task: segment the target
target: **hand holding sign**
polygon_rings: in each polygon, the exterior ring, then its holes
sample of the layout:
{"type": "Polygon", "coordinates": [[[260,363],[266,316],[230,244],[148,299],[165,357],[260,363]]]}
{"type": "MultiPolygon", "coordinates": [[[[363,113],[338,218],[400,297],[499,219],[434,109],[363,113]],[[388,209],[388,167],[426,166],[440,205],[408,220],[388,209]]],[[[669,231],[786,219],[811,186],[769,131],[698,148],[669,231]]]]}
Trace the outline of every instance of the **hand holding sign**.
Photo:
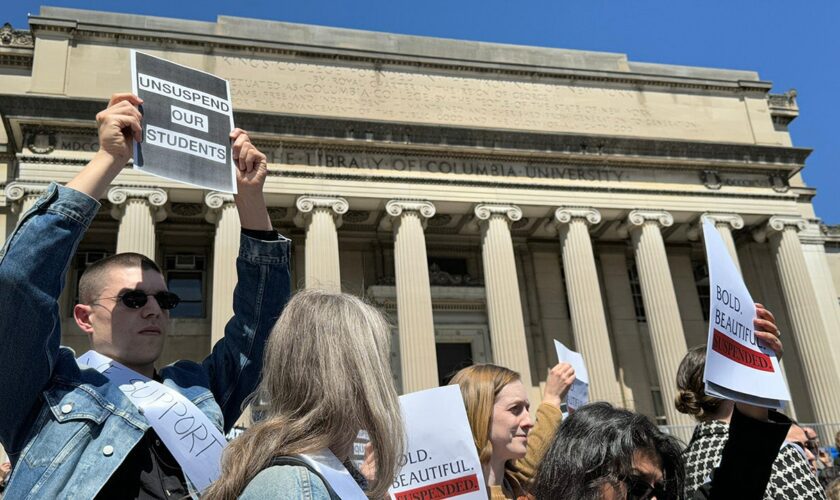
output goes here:
{"type": "Polygon", "coordinates": [[[571,410],[577,409],[589,402],[589,395],[588,390],[589,382],[588,373],[582,355],[569,349],[557,340],[554,341],[559,361],[565,362],[575,369],[573,371],[574,378],[571,383],[571,385],[567,390],[568,394],[566,396],[567,407],[571,410]]]}
{"type": "Polygon", "coordinates": [[[554,406],[560,408],[563,400],[565,399],[576,379],[575,371],[571,364],[562,362],[549,369],[548,375],[544,391],[543,402],[554,406]]]}
{"type": "Polygon", "coordinates": [[[777,356],[781,354],[782,349],[773,315],[759,304],[755,304],[717,229],[707,220],[703,221],[703,230],[710,276],[710,308],[709,337],[704,375],[705,391],[709,395],[769,408],[781,409],[784,401],[790,400],[790,395],[779,365],[777,356]]]}
{"type": "Polygon", "coordinates": [[[754,320],[755,335],[761,340],[764,345],[773,350],[777,358],[781,360],[783,353],[783,346],[780,337],[780,332],[775,320],[774,315],[761,304],[756,303],[756,317],[754,320]]]}

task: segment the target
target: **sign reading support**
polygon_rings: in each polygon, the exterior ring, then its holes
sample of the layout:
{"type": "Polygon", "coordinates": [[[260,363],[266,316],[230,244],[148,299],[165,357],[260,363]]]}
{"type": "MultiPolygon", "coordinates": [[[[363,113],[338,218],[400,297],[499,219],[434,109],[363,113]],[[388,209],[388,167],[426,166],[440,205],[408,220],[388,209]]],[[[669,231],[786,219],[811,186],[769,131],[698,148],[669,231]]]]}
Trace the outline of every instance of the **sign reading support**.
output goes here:
{"type": "Polygon", "coordinates": [[[484,482],[484,478],[459,386],[449,385],[401,396],[400,399],[407,437],[406,454],[401,457],[400,463],[401,467],[389,491],[392,500],[439,499],[455,497],[465,500],[486,500],[488,496],[484,482]]]}
{"type": "Polygon", "coordinates": [[[140,108],[143,115],[143,142],[135,143],[134,168],[157,176],[217,191],[236,193],[236,179],[229,135],[233,128],[233,115],[228,82],[213,75],[132,50],[131,54],[132,72],[132,89],[144,102],[140,108]]]}
{"type": "Polygon", "coordinates": [[[570,350],[557,340],[554,341],[558,357],[559,362],[569,363],[575,371],[575,379],[570,388],[566,398],[567,407],[572,410],[576,410],[589,402],[589,379],[584,360],[581,354],[570,350]]]}
{"type": "Polygon", "coordinates": [[[790,394],[774,352],[760,344],[753,331],[753,320],[757,314],[755,304],[717,229],[709,220],[703,220],[703,229],[710,279],[710,318],[704,377],[706,394],[718,397],[774,409],[781,409],[786,401],[790,401],[790,394]]]}

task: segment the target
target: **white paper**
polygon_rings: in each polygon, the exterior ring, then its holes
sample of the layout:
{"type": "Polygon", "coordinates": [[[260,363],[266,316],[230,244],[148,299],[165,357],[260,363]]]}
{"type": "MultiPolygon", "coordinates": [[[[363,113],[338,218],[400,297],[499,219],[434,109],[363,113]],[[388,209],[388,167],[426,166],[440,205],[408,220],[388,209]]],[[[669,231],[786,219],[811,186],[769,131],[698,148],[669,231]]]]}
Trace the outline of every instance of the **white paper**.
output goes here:
{"type": "Polygon", "coordinates": [[[761,345],[753,333],[755,313],[755,304],[717,229],[709,220],[703,220],[703,229],[709,269],[710,293],[710,318],[704,380],[708,394],[732,400],[769,408],[780,409],[785,401],[790,401],[790,394],[774,352],[770,349],[761,345]]]}
{"type": "Polygon", "coordinates": [[[367,497],[364,492],[355,481],[350,473],[332,452],[328,449],[323,449],[316,452],[299,455],[299,457],[305,461],[322,475],[336,494],[343,500],[366,500],[367,497]]]}
{"type": "Polygon", "coordinates": [[[465,500],[486,500],[488,496],[484,482],[484,478],[459,386],[449,385],[401,396],[400,400],[407,436],[407,451],[400,461],[401,467],[389,491],[390,497],[395,500],[436,499],[456,497],[465,500]]]}
{"type": "Polygon", "coordinates": [[[92,368],[103,374],[122,391],[143,415],[178,462],[187,477],[200,492],[205,489],[220,476],[222,452],[227,443],[225,437],[203,412],[184,396],[172,388],[150,379],[94,351],[89,351],[76,360],[82,366],[92,368]]]}
{"type": "Polygon", "coordinates": [[[216,191],[236,193],[236,172],[229,135],[234,125],[229,83],[211,74],[132,50],[131,59],[132,91],[144,100],[140,108],[143,114],[143,142],[134,144],[134,168],[153,175],[216,191]]]}
{"type": "Polygon", "coordinates": [[[575,372],[575,380],[570,388],[566,398],[566,403],[568,407],[574,410],[579,408],[589,402],[589,395],[588,391],[589,383],[589,379],[584,360],[581,354],[571,350],[558,341],[554,341],[559,362],[564,362],[570,364],[575,372]]]}

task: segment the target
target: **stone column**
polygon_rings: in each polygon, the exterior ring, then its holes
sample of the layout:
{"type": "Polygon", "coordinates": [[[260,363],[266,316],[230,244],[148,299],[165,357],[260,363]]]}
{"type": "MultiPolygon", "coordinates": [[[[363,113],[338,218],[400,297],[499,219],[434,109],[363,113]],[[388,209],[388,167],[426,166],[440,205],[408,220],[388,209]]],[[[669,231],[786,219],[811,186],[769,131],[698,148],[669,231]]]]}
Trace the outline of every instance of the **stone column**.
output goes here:
{"type": "Polygon", "coordinates": [[[598,275],[595,264],[594,254],[588,228],[589,224],[598,224],[602,218],[600,212],[591,208],[576,208],[560,207],[555,212],[555,222],[559,235],[569,300],[570,313],[575,340],[576,348],[584,357],[589,377],[591,400],[604,400],[620,406],[623,402],[617,381],[613,354],[611,348],[598,275]]]}
{"type": "Polygon", "coordinates": [[[792,216],[775,216],[770,218],[766,227],[755,234],[757,240],[762,241],[769,235],[772,250],[787,305],[791,327],[796,338],[808,390],[817,422],[840,422],[840,400],[837,396],[840,385],[840,368],[837,360],[832,357],[831,341],[822,318],[816,293],[808,271],[802,247],[797,232],[806,229],[807,225],[803,218],[792,216]]]}
{"type": "Polygon", "coordinates": [[[475,209],[475,215],[481,229],[482,248],[487,308],[494,362],[498,364],[519,372],[523,383],[529,391],[531,387],[531,373],[520,296],[517,283],[516,266],[509,224],[522,218],[522,210],[515,206],[479,204],[475,209]]]}
{"type": "Polygon", "coordinates": [[[136,252],[155,260],[156,251],[155,232],[155,223],[162,221],[166,218],[166,212],[163,207],[167,200],[167,193],[160,188],[147,188],[115,186],[108,191],[107,198],[113,205],[111,215],[119,221],[116,253],[136,252]]]}
{"type": "Polygon", "coordinates": [[[341,284],[337,230],[341,223],[341,216],[349,210],[349,203],[342,197],[301,196],[297,200],[296,204],[298,211],[294,222],[300,227],[306,227],[305,262],[306,288],[322,288],[330,291],[341,292],[341,284]]]}
{"type": "Polygon", "coordinates": [[[5,190],[5,195],[8,201],[16,202],[12,207],[12,211],[21,215],[30,209],[41,195],[46,191],[48,184],[37,183],[33,182],[23,182],[15,181],[6,185],[5,190]]]}
{"type": "Polygon", "coordinates": [[[216,192],[210,192],[205,195],[204,201],[208,208],[205,219],[216,227],[213,251],[213,275],[211,305],[212,309],[211,318],[211,347],[224,336],[225,325],[233,315],[232,299],[234,290],[237,283],[236,260],[238,256],[241,227],[235,203],[232,194],[216,192]]]}
{"type": "Polygon", "coordinates": [[[694,422],[691,418],[678,412],[674,406],[674,399],[677,393],[675,381],[678,367],[687,350],[679,309],[669,266],[665,246],[660,227],[670,227],[673,223],[673,218],[670,213],[664,211],[644,210],[632,210],[627,218],[627,228],[631,234],[640,283],[657,371],[664,410],[669,425],[688,425],[694,422]]]}
{"type": "Polygon", "coordinates": [[[428,264],[424,232],[426,220],[435,215],[435,208],[432,203],[424,201],[412,201],[392,200],[386,204],[385,209],[389,216],[382,220],[384,225],[393,227],[394,240],[397,309],[403,394],[439,386],[428,264]]]}
{"type": "Polygon", "coordinates": [[[708,219],[714,224],[727,248],[738,270],[741,271],[739,259],[732,234],[732,230],[741,230],[744,226],[744,222],[742,217],[737,214],[713,213],[703,213],[700,218],[700,222],[696,228],[692,228],[689,232],[689,239],[696,240],[702,232],[700,225],[704,219],[708,219]]]}

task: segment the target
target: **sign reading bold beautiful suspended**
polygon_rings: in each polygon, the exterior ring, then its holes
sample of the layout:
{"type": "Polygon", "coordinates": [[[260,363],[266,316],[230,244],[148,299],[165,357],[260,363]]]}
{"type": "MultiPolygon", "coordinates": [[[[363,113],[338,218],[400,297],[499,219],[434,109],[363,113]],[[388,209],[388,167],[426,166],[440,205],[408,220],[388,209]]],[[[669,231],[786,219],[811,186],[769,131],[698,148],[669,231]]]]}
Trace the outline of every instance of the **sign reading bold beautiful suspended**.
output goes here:
{"type": "Polygon", "coordinates": [[[232,193],[236,191],[235,168],[232,159],[229,135],[234,126],[228,82],[213,75],[132,50],[131,55],[133,92],[144,100],[141,110],[143,114],[143,141],[135,144],[134,164],[136,169],[158,176],[214,190],[232,193]]]}
{"type": "Polygon", "coordinates": [[[703,228],[710,279],[710,315],[708,341],[704,377],[706,394],[769,408],[781,409],[784,401],[791,399],[777,359],[773,351],[760,344],[753,331],[753,321],[756,309],[755,304],[717,229],[709,220],[704,220],[703,228]]]}
{"type": "Polygon", "coordinates": [[[429,500],[456,497],[460,499],[488,499],[482,469],[475,446],[459,386],[450,385],[400,396],[400,400],[407,437],[406,453],[402,457],[400,463],[401,467],[389,491],[392,500],[429,500]]]}

